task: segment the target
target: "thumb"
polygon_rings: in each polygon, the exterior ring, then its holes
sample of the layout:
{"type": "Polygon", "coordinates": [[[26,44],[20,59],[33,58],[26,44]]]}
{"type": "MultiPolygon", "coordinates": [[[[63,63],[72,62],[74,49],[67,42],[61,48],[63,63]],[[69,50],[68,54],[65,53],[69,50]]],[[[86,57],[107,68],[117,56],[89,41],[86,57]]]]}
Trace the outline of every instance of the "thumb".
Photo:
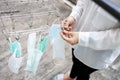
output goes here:
{"type": "Polygon", "coordinates": [[[68,34],[68,31],[62,31],[60,34],[63,39],[66,40],[67,40],[69,32],[68,34]]]}
{"type": "Polygon", "coordinates": [[[70,43],[71,39],[71,32],[67,31],[64,31],[60,33],[62,38],[69,43],[70,43]]]}

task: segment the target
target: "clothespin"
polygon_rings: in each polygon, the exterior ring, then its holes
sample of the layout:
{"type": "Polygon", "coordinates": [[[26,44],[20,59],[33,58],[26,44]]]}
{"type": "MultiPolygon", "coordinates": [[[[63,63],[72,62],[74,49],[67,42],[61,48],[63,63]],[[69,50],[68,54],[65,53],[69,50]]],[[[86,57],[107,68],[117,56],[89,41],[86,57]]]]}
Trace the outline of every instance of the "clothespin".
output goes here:
{"type": "Polygon", "coordinates": [[[20,40],[20,33],[16,33],[15,38],[16,40],[20,40]]]}

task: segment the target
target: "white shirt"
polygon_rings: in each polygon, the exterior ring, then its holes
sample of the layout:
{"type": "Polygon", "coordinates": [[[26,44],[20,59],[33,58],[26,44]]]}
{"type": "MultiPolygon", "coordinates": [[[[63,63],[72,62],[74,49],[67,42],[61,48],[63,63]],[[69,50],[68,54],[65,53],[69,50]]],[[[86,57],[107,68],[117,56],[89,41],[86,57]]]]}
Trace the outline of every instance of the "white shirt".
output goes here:
{"type": "Polygon", "coordinates": [[[88,66],[93,68],[98,69],[107,68],[120,54],[120,22],[118,21],[113,17],[101,8],[91,1],[89,0],[78,0],[77,4],[73,9],[71,14],[69,15],[74,17],[76,21],[75,31],[80,31],[79,36],[79,43],[73,48],[75,49],[74,51],[75,57],[79,59],[82,62],[88,66]]]}

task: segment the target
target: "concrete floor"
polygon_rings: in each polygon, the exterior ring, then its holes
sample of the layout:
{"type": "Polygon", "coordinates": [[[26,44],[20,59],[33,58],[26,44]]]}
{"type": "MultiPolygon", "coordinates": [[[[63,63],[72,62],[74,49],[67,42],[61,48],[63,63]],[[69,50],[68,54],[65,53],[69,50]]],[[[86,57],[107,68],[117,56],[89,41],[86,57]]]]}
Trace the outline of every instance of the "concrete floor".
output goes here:
{"type": "MultiPolygon", "coordinates": [[[[56,61],[57,60],[53,59],[52,52],[52,46],[49,44],[46,51],[42,57],[39,63],[37,71],[35,75],[31,72],[27,71],[24,70],[26,66],[27,60],[27,42],[28,34],[25,34],[19,33],[21,45],[22,46],[23,60],[22,65],[18,74],[15,74],[10,71],[8,67],[8,60],[11,55],[10,52],[9,48],[9,44],[5,36],[2,32],[5,28],[6,30],[7,28],[8,32],[18,31],[35,29],[40,28],[44,28],[48,24],[46,32],[48,33],[50,26],[54,23],[59,23],[61,22],[56,19],[60,19],[60,20],[69,15],[71,8],[66,5],[60,1],[50,0],[4,0],[0,0],[0,9],[1,17],[2,21],[0,21],[0,59],[0,80],[51,80],[51,79],[55,74],[60,73],[65,73],[69,71],[71,67],[72,64],[71,59],[71,55],[70,46],[69,48],[67,44],[65,49],[66,51],[66,58],[65,60],[61,60],[60,58],[60,62],[56,62],[56,61]],[[59,63],[59,65],[57,64],[55,63],[59,63]],[[10,13],[14,12],[13,13],[13,14],[10,13]]],[[[9,34],[13,42],[15,40],[15,36],[9,34]]],[[[38,31],[37,35],[37,39],[38,39],[39,33],[38,31]]],[[[31,31],[30,33],[34,32],[35,31],[31,31]]]]}

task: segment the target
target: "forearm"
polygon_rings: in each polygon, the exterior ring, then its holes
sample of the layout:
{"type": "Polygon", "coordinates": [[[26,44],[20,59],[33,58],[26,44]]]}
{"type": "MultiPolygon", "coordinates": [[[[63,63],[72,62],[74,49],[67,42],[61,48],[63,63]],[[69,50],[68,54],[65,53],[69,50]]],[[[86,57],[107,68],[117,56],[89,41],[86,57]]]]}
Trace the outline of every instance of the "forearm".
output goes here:
{"type": "Polygon", "coordinates": [[[78,0],[76,5],[72,10],[72,11],[70,15],[71,16],[77,21],[78,21],[78,18],[81,17],[82,14],[84,9],[85,4],[85,0],[78,0]]]}
{"type": "Polygon", "coordinates": [[[104,31],[88,32],[80,32],[79,35],[79,43],[78,44],[83,46],[92,48],[98,50],[99,50],[114,49],[118,47],[119,45],[120,47],[120,29],[113,29],[104,31]]]}

